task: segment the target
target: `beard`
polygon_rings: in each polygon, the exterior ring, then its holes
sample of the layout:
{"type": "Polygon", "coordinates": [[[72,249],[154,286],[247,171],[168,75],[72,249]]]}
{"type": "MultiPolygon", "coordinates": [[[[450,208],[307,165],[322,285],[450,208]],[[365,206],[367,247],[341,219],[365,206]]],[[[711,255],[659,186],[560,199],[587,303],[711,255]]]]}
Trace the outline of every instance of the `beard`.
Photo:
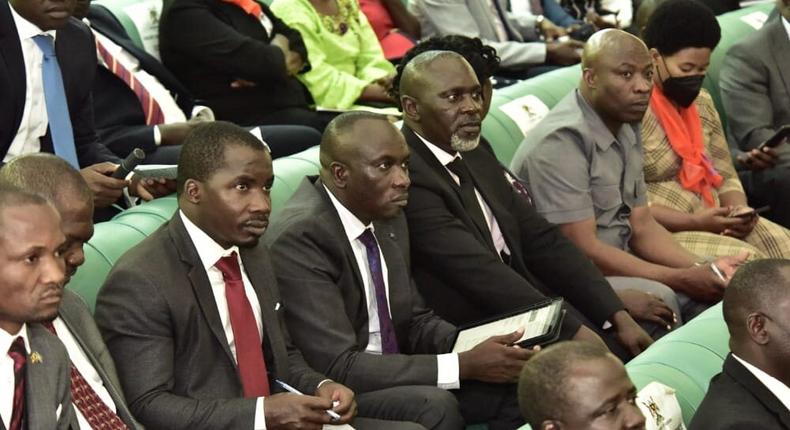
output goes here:
{"type": "Polygon", "coordinates": [[[475,149],[478,147],[480,140],[480,135],[474,138],[470,139],[465,139],[459,136],[458,133],[452,133],[450,141],[450,145],[453,150],[460,152],[467,152],[475,149]]]}

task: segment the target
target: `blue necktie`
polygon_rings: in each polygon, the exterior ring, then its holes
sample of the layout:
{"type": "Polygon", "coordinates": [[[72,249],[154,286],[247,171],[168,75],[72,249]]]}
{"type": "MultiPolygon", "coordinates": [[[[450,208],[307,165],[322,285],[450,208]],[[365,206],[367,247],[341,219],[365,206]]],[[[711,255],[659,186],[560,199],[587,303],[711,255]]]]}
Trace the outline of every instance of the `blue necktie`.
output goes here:
{"type": "Polygon", "coordinates": [[[390,316],[387,297],[383,277],[382,266],[377,242],[373,233],[370,229],[366,229],[358,238],[365,245],[371,275],[375,292],[383,354],[399,353],[399,349],[393,323],[390,316]]]}
{"type": "Polygon", "coordinates": [[[65,160],[77,169],[79,169],[72,126],[69,115],[69,110],[60,68],[55,52],[53,37],[42,34],[34,37],[33,39],[43,53],[43,63],[42,68],[45,99],[51,137],[55,154],[65,160]]]}

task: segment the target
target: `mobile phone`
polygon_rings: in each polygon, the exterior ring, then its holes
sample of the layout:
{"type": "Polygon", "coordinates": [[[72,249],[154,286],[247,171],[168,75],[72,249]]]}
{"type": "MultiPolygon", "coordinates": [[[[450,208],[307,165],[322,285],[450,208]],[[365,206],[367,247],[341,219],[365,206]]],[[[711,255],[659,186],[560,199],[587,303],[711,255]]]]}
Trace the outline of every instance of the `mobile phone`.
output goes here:
{"type": "Polygon", "coordinates": [[[786,124],[779,128],[779,130],[772,136],[764,142],[759,145],[757,148],[761,150],[765,147],[775,148],[781,144],[790,134],[790,124],[786,124]]]}
{"type": "Polygon", "coordinates": [[[745,207],[738,211],[734,211],[728,216],[733,217],[738,217],[745,218],[752,217],[770,210],[770,206],[764,206],[756,209],[745,207]]]}

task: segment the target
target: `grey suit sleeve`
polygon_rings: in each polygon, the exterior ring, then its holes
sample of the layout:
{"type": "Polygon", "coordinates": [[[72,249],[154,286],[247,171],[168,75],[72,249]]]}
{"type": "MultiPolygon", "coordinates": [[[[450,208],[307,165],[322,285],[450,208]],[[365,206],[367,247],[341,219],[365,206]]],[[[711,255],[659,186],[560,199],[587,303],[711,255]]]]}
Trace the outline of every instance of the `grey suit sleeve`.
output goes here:
{"type": "Polygon", "coordinates": [[[484,43],[495,48],[500,59],[502,67],[521,67],[540,64],[546,62],[546,45],[541,42],[528,42],[508,41],[502,42],[485,38],[482,34],[477,21],[463,0],[422,0],[424,19],[431,21],[433,27],[437,29],[439,35],[461,35],[473,38],[477,37],[482,39],[484,43]]]}
{"type": "Polygon", "coordinates": [[[768,81],[770,72],[767,68],[766,64],[754,55],[747,45],[735,45],[724,58],[720,75],[720,85],[722,100],[728,118],[728,126],[740,149],[746,151],[755,148],[774,134],[774,115],[770,98],[768,81]]]}
{"type": "Polygon", "coordinates": [[[364,353],[365,346],[358,344],[355,331],[347,314],[342,293],[335,281],[340,270],[336,261],[331,261],[318,244],[304,234],[285,233],[272,245],[272,255],[284,303],[288,325],[292,338],[312,366],[334,380],[343,383],[358,392],[365,392],[403,385],[435,385],[437,381],[437,361],[435,355],[414,355],[390,354],[386,356],[364,353]]]}
{"type": "Polygon", "coordinates": [[[177,335],[171,322],[171,311],[155,284],[139,271],[117,267],[111,272],[99,294],[96,307],[95,318],[117,367],[119,377],[133,415],[148,427],[172,429],[236,429],[253,428],[256,398],[208,399],[194,399],[173,391],[174,381],[175,351],[173,337],[177,335]]]}

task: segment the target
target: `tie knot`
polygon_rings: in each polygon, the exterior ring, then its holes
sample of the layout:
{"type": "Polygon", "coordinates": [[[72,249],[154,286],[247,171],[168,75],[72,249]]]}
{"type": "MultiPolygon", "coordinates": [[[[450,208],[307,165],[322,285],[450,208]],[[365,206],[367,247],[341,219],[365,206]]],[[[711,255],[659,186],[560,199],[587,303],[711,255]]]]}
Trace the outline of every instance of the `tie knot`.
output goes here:
{"type": "Polygon", "coordinates": [[[53,334],[57,335],[54,325],[52,320],[48,321],[45,321],[41,322],[41,325],[53,334]]]}
{"type": "Polygon", "coordinates": [[[26,354],[23,337],[19,336],[12,343],[7,354],[13,358],[16,356],[20,356],[24,357],[26,354]]]}
{"type": "Polygon", "coordinates": [[[463,159],[457,156],[454,160],[446,165],[447,168],[459,177],[459,181],[463,183],[466,182],[470,182],[471,176],[465,163],[463,159]]]}
{"type": "Polygon", "coordinates": [[[377,242],[373,232],[369,227],[357,238],[369,249],[373,248],[374,250],[377,246],[377,242]]]}
{"type": "Polygon", "coordinates": [[[45,34],[40,34],[33,37],[34,42],[36,43],[43,53],[45,57],[54,57],[55,55],[54,40],[52,36],[45,34]]]}
{"type": "Polygon", "coordinates": [[[227,281],[240,281],[242,280],[240,267],[238,261],[237,257],[237,253],[234,251],[230,256],[221,257],[215,265],[223,274],[223,278],[227,281]]]}

